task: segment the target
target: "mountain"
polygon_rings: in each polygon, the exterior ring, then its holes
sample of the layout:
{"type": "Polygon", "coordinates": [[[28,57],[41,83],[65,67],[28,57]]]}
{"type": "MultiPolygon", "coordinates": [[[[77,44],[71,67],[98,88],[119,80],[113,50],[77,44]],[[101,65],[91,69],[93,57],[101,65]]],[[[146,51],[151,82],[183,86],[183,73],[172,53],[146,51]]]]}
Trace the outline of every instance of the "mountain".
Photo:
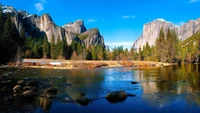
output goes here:
{"type": "Polygon", "coordinates": [[[143,32],[141,36],[134,42],[133,46],[138,52],[139,48],[143,48],[144,44],[145,45],[147,41],[151,47],[155,45],[155,42],[159,34],[161,28],[162,26],[166,34],[168,28],[176,31],[177,34],[180,40],[183,41],[190,37],[198,31],[200,30],[200,18],[196,20],[191,20],[184,24],[185,25],[180,26],[174,25],[174,24],[163,19],[157,19],[144,25],[143,28],[143,32]]]}
{"type": "Polygon", "coordinates": [[[88,46],[100,44],[103,44],[104,46],[104,39],[101,35],[98,29],[97,28],[97,32],[93,33],[88,33],[92,31],[90,30],[87,31],[87,30],[84,24],[83,20],[78,20],[73,23],[74,22],[69,22],[69,23],[62,26],[57,26],[54,22],[49,14],[44,14],[41,16],[39,16],[35,14],[32,15],[25,11],[21,10],[17,10],[11,6],[3,6],[2,9],[3,9],[3,13],[10,13],[12,16],[12,20],[15,25],[16,29],[20,32],[19,33],[23,30],[24,30],[27,36],[38,37],[44,37],[44,35],[46,35],[49,42],[51,42],[51,38],[54,34],[55,38],[55,40],[56,42],[59,37],[62,41],[65,37],[68,45],[70,45],[71,44],[73,40],[75,40],[81,36],[85,34],[87,34],[87,38],[86,36],[81,42],[88,46]],[[91,39],[92,36],[92,41],[91,39]]]}

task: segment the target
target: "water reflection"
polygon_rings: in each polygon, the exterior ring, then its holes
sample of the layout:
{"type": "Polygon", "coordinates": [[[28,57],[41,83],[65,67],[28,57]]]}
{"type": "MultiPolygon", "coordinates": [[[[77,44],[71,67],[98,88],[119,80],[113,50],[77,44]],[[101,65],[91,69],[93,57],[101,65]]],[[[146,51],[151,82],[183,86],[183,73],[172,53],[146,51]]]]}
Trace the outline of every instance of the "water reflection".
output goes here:
{"type": "Polygon", "coordinates": [[[48,110],[51,108],[52,100],[50,99],[43,98],[39,98],[39,102],[41,104],[39,104],[41,108],[42,106],[42,109],[47,111],[48,110]]]}
{"type": "Polygon", "coordinates": [[[167,67],[158,69],[148,70],[141,70],[137,73],[137,77],[136,77],[141,83],[143,94],[143,98],[147,99],[147,100],[152,103],[157,105],[155,106],[163,105],[167,105],[167,103],[181,99],[180,98],[180,97],[186,101],[194,103],[199,104],[200,100],[200,96],[198,93],[200,90],[200,79],[199,74],[200,70],[199,69],[199,65],[187,64],[183,64],[179,66],[177,66],[167,67]]]}
{"type": "MultiPolygon", "coordinates": [[[[200,69],[199,65],[187,64],[183,64],[176,66],[153,69],[140,70],[136,68],[110,68],[106,69],[86,70],[59,70],[37,69],[31,69],[23,70],[23,72],[19,71],[13,72],[14,77],[17,79],[22,79],[24,78],[33,79],[39,82],[39,93],[41,89],[43,92],[46,87],[53,86],[58,87],[57,99],[53,100],[46,99],[42,98],[38,98],[35,105],[40,106],[37,112],[43,112],[39,109],[49,112],[57,111],[57,109],[62,109],[64,108],[74,110],[75,108],[77,112],[87,112],[95,110],[99,112],[105,112],[102,107],[108,107],[111,112],[115,110],[122,107],[123,109],[118,109],[117,112],[123,112],[123,110],[126,109],[133,113],[135,108],[139,111],[146,112],[162,112],[165,110],[169,113],[169,109],[173,109],[170,111],[177,111],[181,109],[176,107],[180,105],[186,109],[200,110],[200,76],[200,69]],[[87,97],[92,98],[100,98],[105,97],[106,94],[112,91],[116,91],[117,90],[124,90],[130,94],[136,94],[136,97],[129,97],[126,101],[116,104],[112,104],[108,103],[105,99],[98,100],[92,103],[86,107],[81,107],[76,105],[75,100],[80,97],[81,93],[85,93],[87,97]],[[67,97],[73,103],[69,104],[63,103],[59,101],[67,97]],[[140,82],[137,84],[131,84],[132,81],[140,82]],[[59,108],[59,105],[64,106],[59,108]],[[103,109],[98,109],[99,106],[103,109]],[[142,108],[145,106],[146,110],[142,108]]],[[[18,100],[15,104],[19,104],[18,100]]],[[[27,104],[26,100],[24,103],[27,104]]]]}

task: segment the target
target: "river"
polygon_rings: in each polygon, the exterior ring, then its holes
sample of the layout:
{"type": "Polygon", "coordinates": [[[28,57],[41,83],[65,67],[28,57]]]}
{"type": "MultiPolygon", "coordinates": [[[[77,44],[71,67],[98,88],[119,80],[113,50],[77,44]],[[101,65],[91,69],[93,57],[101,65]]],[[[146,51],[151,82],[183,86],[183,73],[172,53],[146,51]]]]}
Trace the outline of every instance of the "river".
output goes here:
{"type": "Polygon", "coordinates": [[[176,112],[187,113],[200,113],[200,65],[194,64],[181,64],[183,65],[176,66],[166,67],[154,69],[139,69],[135,67],[106,68],[90,70],[61,70],[39,69],[10,70],[1,71],[1,75],[10,74],[14,80],[26,79],[38,81],[39,87],[41,88],[50,86],[54,86],[58,88],[58,92],[56,95],[57,99],[46,99],[37,97],[33,100],[12,100],[13,112],[24,112],[43,113],[47,112],[52,113],[64,113],[68,112],[79,113],[108,113],[106,112],[115,113],[149,113],[147,112],[162,113],[176,112]],[[107,101],[104,97],[109,93],[113,91],[117,91],[120,90],[125,90],[129,94],[135,94],[136,96],[132,97],[128,97],[125,101],[116,103],[111,103],[107,101]],[[94,100],[90,104],[86,106],[82,106],[78,104],[73,102],[67,103],[66,98],[71,100],[75,100],[83,93],[85,93],[87,97],[94,100]],[[132,80],[138,82],[137,84],[131,84],[132,80]]]}

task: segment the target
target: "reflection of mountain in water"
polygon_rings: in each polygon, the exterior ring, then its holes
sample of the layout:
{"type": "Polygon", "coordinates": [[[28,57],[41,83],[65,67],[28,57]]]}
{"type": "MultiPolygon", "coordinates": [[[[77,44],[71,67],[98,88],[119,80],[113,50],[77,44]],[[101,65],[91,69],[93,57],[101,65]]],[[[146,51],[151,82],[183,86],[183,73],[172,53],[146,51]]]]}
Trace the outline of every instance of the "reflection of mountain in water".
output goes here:
{"type": "Polygon", "coordinates": [[[143,88],[143,97],[153,103],[161,104],[168,103],[172,101],[175,101],[181,98],[177,95],[182,95],[184,99],[188,101],[192,100],[191,102],[195,100],[198,103],[200,103],[200,96],[198,93],[200,90],[200,79],[199,75],[200,69],[199,65],[187,64],[182,64],[181,66],[177,66],[167,67],[159,69],[149,70],[143,70],[139,72],[138,71],[137,79],[140,81],[144,81],[140,83],[143,88]]]}

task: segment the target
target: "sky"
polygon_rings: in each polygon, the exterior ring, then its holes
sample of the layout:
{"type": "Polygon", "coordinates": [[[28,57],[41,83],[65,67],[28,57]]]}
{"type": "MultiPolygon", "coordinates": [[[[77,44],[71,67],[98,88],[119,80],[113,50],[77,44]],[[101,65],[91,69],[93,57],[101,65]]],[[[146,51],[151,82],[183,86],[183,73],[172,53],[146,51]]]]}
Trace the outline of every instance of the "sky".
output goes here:
{"type": "Polygon", "coordinates": [[[162,18],[173,23],[177,25],[181,25],[191,20],[195,20],[200,18],[200,0],[0,0],[3,5],[11,5],[17,9],[21,9],[26,11],[32,14],[36,14],[40,16],[45,13],[49,13],[54,21],[58,26],[62,26],[67,23],[76,21],[76,20],[80,19],[84,20],[85,25],[87,29],[98,28],[101,34],[104,38],[105,44],[111,46],[111,47],[123,45],[125,47],[130,48],[135,40],[142,34],[143,26],[144,24],[152,21],[159,18],[162,18]]]}

